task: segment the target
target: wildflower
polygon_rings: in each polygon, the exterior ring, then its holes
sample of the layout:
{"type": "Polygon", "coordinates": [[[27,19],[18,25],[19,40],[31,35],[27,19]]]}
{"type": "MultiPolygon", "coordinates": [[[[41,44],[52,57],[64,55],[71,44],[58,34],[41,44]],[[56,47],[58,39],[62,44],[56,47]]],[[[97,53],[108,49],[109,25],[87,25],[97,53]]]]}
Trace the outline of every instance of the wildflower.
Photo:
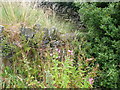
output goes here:
{"type": "Polygon", "coordinates": [[[60,56],[57,57],[60,58],[60,56]]]}
{"type": "Polygon", "coordinates": [[[72,50],[68,50],[68,53],[69,51],[71,55],[73,55],[73,51],[72,50]]]}
{"type": "Polygon", "coordinates": [[[92,78],[89,79],[90,84],[93,84],[94,83],[94,79],[92,78]]]}
{"type": "Polygon", "coordinates": [[[53,56],[52,52],[51,54],[50,52],[50,56],[53,56]]]}
{"type": "Polygon", "coordinates": [[[38,83],[40,83],[39,80],[38,83]]]}
{"type": "Polygon", "coordinates": [[[57,48],[56,50],[59,54],[60,53],[60,49],[57,48]]]}
{"type": "Polygon", "coordinates": [[[73,52],[69,50],[68,50],[68,52],[73,52]]]}

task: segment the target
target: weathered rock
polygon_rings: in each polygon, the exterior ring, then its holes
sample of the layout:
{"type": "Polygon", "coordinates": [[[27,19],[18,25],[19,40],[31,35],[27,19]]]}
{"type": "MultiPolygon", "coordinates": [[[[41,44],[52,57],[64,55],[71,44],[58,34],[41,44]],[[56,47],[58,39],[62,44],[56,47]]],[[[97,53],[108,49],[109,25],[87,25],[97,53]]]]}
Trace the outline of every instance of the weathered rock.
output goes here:
{"type": "Polygon", "coordinates": [[[4,28],[4,26],[0,25],[0,34],[3,32],[4,28]]]}
{"type": "Polygon", "coordinates": [[[62,46],[62,41],[59,40],[59,41],[54,40],[50,42],[50,47],[54,48],[52,47],[58,47],[62,46]]]}
{"type": "Polygon", "coordinates": [[[57,28],[53,27],[49,29],[49,35],[51,40],[55,40],[55,35],[57,31],[57,28]]]}
{"type": "Polygon", "coordinates": [[[44,33],[43,40],[50,40],[50,37],[48,28],[43,28],[44,33]]]}
{"type": "Polygon", "coordinates": [[[0,25],[0,44],[3,38],[3,34],[2,33],[4,29],[4,26],[0,25]]]}
{"type": "MultiPolygon", "coordinates": [[[[0,43],[1,45],[1,43],[3,39],[3,34],[2,33],[4,29],[4,26],[0,25],[0,43]]],[[[0,44],[0,57],[1,59],[2,53],[2,47],[0,44]]]]}
{"type": "MultiPolygon", "coordinates": [[[[5,26],[0,25],[0,43],[1,43],[3,36],[2,31],[3,33],[4,27],[5,26]]],[[[0,50],[1,50],[1,44],[0,46],[0,50]]],[[[0,52],[0,53],[1,53],[2,52],[0,52]]]]}
{"type": "Polygon", "coordinates": [[[31,28],[25,28],[25,35],[27,39],[29,38],[33,38],[35,33],[31,28]]]}
{"type": "Polygon", "coordinates": [[[39,24],[35,24],[33,27],[34,31],[40,31],[41,29],[41,25],[39,24]]]}
{"type": "MultiPolygon", "coordinates": [[[[29,38],[33,38],[35,33],[35,30],[30,28],[25,27],[22,23],[21,25],[21,29],[20,27],[21,34],[25,36],[28,41],[29,38]]],[[[39,29],[37,27],[34,29],[39,29]]]]}

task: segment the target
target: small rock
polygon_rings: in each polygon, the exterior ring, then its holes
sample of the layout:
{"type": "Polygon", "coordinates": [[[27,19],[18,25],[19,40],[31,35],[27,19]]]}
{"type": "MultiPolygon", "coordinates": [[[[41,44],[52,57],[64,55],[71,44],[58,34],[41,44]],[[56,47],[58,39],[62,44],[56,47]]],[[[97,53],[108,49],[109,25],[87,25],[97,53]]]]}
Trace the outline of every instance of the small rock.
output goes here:
{"type": "Polygon", "coordinates": [[[33,28],[35,31],[39,31],[41,29],[41,25],[39,24],[35,24],[33,28]]]}
{"type": "Polygon", "coordinates": [[[22,35],[23,35],[27,38],[25,39],[32,38],[33,38],[35,34],[35,30],[34,30],[30,28],[26,28],[22,23],[20,30],[22,35]]]}

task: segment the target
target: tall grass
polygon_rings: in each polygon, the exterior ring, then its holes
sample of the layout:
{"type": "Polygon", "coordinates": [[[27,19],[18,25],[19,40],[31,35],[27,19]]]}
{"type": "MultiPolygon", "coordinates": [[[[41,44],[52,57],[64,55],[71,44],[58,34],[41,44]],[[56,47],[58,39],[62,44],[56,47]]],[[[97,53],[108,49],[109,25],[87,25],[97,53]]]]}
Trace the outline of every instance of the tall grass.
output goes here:
{"type": "Polygon", "coordinates": [[[36,4],[33,4],[33,6],[31,6],[31,3],[27,3],[23,2],[22,3],[14,2],[2,3],[1,1],[0,5],[1,3],[0,7],[1,5],[1,14],[0,19],[1,19],[0,23],[3,24],[11,24],[15,25],[19,23],[24,23],[29,26],[33,26],[34,24],[39,23],[43,26],[41,27],[46,27],[50,28],[53,27],[53,26],[58,28],[58,30],[60,30],[64,32],[65,32],[72,29],[73,25],[68,22],[61,21],[59,18],[58,20],[54,12],[53,13],[48,11],[47,12],[49,13],[44,13],[44,10],[40,8],[38,9],[36,8],[36,4]],[[48,17],[50,12],[51,13],[54,14],[50,17],[48,17]]]}

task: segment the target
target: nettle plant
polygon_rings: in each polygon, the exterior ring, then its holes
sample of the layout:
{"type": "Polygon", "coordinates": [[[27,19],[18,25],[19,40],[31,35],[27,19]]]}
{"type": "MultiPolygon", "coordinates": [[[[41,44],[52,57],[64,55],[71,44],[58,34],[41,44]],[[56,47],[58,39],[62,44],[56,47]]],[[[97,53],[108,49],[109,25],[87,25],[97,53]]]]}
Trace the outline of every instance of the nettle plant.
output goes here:
{"type": "MultiPolygon", "coordinates": [[[[100,65],[94,65],[95,58],[89,58],[89,59],[85,57],[84,53],[78,52],[75,54],[76,51],[82,50],[79,48],[74,48],[77,47],[73,44],[69,42],[53,47],[50,46],[50,43],[46,44],[43,43],[43,39],[45,34],[42,30],[41,31],[37,31],[34,35],[30,33],[32,37],[22,30],[32,30],[37,29],[34,27],[36,22],[41,24],[44,25],[40,28],[43,29],[44,26],[49,27],[54,24],[59,30],[64,29],[64,30],[68,30],[72,27],[66,27],[70,25],[70,24],[58,22],[55,18],[45,18],[41,8],[40,11],[32,7],[26,7],[25,2],[22,7],[18,4],[14,3],[2,3],[2,14],[3,14],[1,18],[2,22],[1,23],[4,27],[3,35],[3,39],[1,43],[0,43],[3,47],[3,59],[4,65],[2,75],[1,73],[2,79],[2,83],[1,83],[3,88],[38,88],[36,87],[45,88],[91,88],[93,87],[94,79],[97,75],[98,67],[100,65]],[[77,62],[75,62],[75,57],[77,57],[77,62]],[[27,26],[30,27],[26,29],[27,26]],[[25,26],[25,28],[22,27],[25,26]]],[[[77,43],[78,47],[79,47],[79,43],[77,43]]]]}

